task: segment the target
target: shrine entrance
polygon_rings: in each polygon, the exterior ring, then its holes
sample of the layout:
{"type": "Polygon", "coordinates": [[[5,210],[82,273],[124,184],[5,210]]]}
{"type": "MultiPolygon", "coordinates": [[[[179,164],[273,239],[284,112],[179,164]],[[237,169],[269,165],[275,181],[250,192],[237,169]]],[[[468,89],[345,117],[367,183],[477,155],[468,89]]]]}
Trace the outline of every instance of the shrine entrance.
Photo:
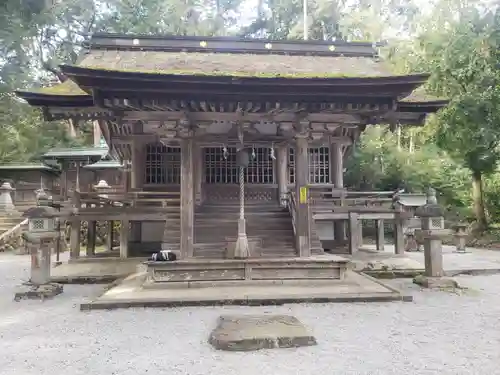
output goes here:
{"type": "MultiPolygon", "coordinates": [[[[205,147],[202,149],[203,165],[203,188],[204,201],[207,203],[231,203],[238,204],[239,200],[239,170],[236,159],[236,147],[205,147]]],[[[274,151],[272,147],[250,147],[250,162],[248,167],[244,170],[245,194],[245,200],[248,204],[257,203],[266,203],[273,202],[278,203],[278,186],[276,182],[276,171],[274,151]]]]}

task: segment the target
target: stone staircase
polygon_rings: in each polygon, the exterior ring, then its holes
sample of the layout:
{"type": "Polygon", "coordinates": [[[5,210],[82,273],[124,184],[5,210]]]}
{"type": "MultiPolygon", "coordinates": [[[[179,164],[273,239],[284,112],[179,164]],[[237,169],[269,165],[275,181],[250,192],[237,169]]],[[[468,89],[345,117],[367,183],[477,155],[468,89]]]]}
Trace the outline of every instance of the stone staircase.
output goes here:
{"type": "MultiPolygon", "coordinates": [[[[247,204],[245,208],[247,238],[251,241],[256,241],[258,245],[253,256],[267,258],[296,257],[295,240],[291,219],[288,211],[275,203],[261,203],[257,204],[247,204]]],[[[237,236],[237,223],[239,215],[239,206],[235,204],[205,204],[197,209],[195,216],[195,257],[212,258],[225,258],[225,254],[227,243],[235,240],[237,236]]],[[[312,240],[315,255],[323,253],[319,239],[316,234],[312,240]]]]}

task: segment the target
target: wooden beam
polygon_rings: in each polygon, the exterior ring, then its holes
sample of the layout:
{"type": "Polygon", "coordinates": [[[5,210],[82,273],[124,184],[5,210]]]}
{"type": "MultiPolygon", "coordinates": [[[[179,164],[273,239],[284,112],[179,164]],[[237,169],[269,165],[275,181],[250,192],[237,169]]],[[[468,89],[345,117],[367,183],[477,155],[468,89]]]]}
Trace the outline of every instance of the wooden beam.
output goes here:
{"type": "MultiPolygon", "coordinates": [[[[117,135],[112,137],[112,144],[117,145],[132,145],[136,143],[144,144],[158,142],[162,138],[157,134],[131,134],[129,135],[117,135]]],[[[293,133],[288,136],[258,135],[247,134],[245,136],[245,141],[251,143],[262,142],[266,143],[273,142],[284,142],[293,139],[293,133]]],[[[198,144],[205,142],[214,142],[219,143],[223,142],[227,143],[234,142],[238,143],[237,138],[231,137],[221,133],[222,134],[206,134],[202,136],[194,137],[198,144]]],[[[330,134],[326,133],[321,133],[321,138],[313,139],[313,142],[324,144],[327,144],[332,141],[342,145],[351,145],[353,140],[349,137],[344,137],[344,136],[325,138],[330,134]]],[[[178,143],[181,137],[181,133],[174,131],[173,137],[165,140],[167,142],[172,140],[178,143]]]]}
{"type": "MultiPolygon", "coordinates": [[[[279,123],[282,122],[296,122],[298,117],[298,113],[289,111],[272,114],[260,113],[246,113],[240,114],[236,112],[189,112],[189,118],[193,123],[222,121],[237,122],[235,121],[250,122],[270,121],[279,123]]],[[[344,125],[351,124],[356,125],[362,123],[363,119],[358,115],[354,114],[324,112],[320,113],[309,113],[304,119],[305,121],[312,122],[344,125]]],[[[186,115],[184,111],[164,112],[130,111],[125,111],[122,118],[127,121],[135,121],[139,120],[148,121],[176,121],[184,119],[186,115]]]]}

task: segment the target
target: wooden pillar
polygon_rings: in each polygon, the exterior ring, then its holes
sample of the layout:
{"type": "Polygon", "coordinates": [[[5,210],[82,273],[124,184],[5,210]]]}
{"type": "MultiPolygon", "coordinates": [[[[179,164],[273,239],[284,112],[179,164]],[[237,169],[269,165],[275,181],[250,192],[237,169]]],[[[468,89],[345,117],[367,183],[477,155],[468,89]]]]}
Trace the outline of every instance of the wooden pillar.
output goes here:
{"type": "Polygon", "coordinates": [[[93,141],[94,147],[100,147],[101,143],[102,132],[99,123],[99,121],[93,121],[93,141]]]}
{"type": "Polygon", "coordinates": [[[181,139],[181,205],[180,209],[181,219],[181,230],[180,253],[180,258],[189,258],[193,256],[194,230],[194,204],[193,181],[193,139],[181,139]]]}
{"type": "Polygon", "coordinates": [[[287,172],[288,158],[288,145],[282,145],[277,148],[276,162],[277,170],[278,192],[278,196],[279,202],[282,206],[286,205],[286,195],[288,191],[288,176],[287,172]]]}
{"type": "MultiPolygon", "coordinates": [[[[70,259],[78,259],[80,255],[81,229],[81,220],[75,219],[71,221],[70,240],[70,259]]],[[[80,201],[80,196],[78,191],[75,191],[73,194],[72,204],[75,209],[79,210],[81,206],[80,201]]]]}
{"type": "Polygon", "coordinates": [[[344,188],[343,181],[343,155],[342,144],[338,143],[332,143],[330,148],[331,162],[331,180],[335,188],[344,188]]]}
{"type": "Polygon", "coordinates": [[[202,191],[203,169],[204,165],[203,160],[203,151],[199,144],[193,144],[193,158],[194,178],[193,176],[194,182],[194,199],[197,206],[201,205],[203,201],[202,191]]]}
{"type": "Polygon", "coordinates": [[[97,222],[95,221],[90,221],[88,222],[87,235],[87,240],[86,253],[87,257],[90,257],[95,255],[96,240],[97,230],[97,222]]]}
{"type": "Polygon", "coordinates": [[[121,221],[120,230],[120,258],[128,258],[129,254],[129,220],[123,220],[121,221]]]}
{"type": "Polygon", "coordinates": [[[358,239],[358,248],[362,247],[363,243],[363,224],[362,220],[359,220],[358,223],[358,233],[357,231],[358,239]]]}
{"type": "Polygon", "coordinates": [[[68,197],[68,170],[67,172],[68,167],[68,163],[62,160],[61,165],[60,186],[60,193],[61,199],[62,201],[66,201],[68,197]]]}
{"type": "MultiPolygon", "coordinates": [[[[143,185],[144,167],[143,154],[144,146],[142,142],[138,142],[137,140],[133,140],[132,145],[131,159],[130,186],[133,190],[137,189],[141,189],[143,185]]],[[[142,232],[142,226],[141,222],[136,221],[132,221],[131,224],[130,242],[141,242],[142,232]]]]}
{"type": "Polygon", "coordinates": [[[395,253],[398,254],[404,254],[405,250],[404,247],[404,235],[403,220],[401,219],[401,215],[399,212],[395,214],[394,227],[394,237],[395,253]]]}
{"type": "Polygon", "coordinates": [[[113,227],[114,229],[114,222],[113,220],[109,220],[107,224],[107,232],[106,243],[107,251],[111,252],[113,248],[114,232],[113,227]]]}
{"type": "Polygon", "coordinates": [[[76,161],[76,182],[75,191],[81,192],[80,191],[80,172],[81,170],[80,161],[76,161]]]}
{"type": "MultiPolygon", "coordinates": [[[[330,159],[331,164],[330,169],[331,177],[331,181],[334,185],[335,188],[343,188],[343,155],[342,144],[338,143],[332,143],[330,146],[330,159]]],[[[346,229],[345,222],[338,220],[334,222],[334,231],[335,243],[340,244],[345,243],[346,237],[346,229]]]]}
{"type": "Polygon", "coordinates": [[[358,214],[354,212],[350,212],[349,215],[349,254],[354,254],[358,251],[359,247],[359,242],[358,244],[359,236],[359,216],[358,214]]]}
{"type": "Polygon", "coordinates": [[[301,189],[307,189],[309,169],[308,164],[308,140],[304,137],[301,136],[296,138],[295,157],[295,177],[296,199],[297,203],[296,210],[296,246],[300,257],[308,257],[311,255],[310,242],[310,233],[308,201],[302,201],[301,196],[301,189]]]}
{"type": "Polygon", "coordinates": [[[384,224],[384,220],[382,219],[378,219],[380,220],[375,220],[376,234],[376,247],[377,251],[384,251],[385,241],[384,224]]]}

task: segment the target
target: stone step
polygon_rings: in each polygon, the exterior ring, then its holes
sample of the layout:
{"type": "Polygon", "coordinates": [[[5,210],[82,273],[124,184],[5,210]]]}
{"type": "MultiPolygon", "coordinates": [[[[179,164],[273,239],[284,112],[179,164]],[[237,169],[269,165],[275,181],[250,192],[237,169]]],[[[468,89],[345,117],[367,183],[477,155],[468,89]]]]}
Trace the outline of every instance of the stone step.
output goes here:
{"type": "Polygon", "coordinates": [[[319,258],[303,258],[291,257],[269,258],[257,258],[241,260],[231,259],[204,260],[200,259],[181,260],[174,262],[150,262],[146,264],[148,282],[157,283],[169,283],[201,281],[230,281],[250,279],[255,280],[275,280],[326,279],[341,279],[347,268],[348,260],[340,257],[331,256],[319,258]]]}

